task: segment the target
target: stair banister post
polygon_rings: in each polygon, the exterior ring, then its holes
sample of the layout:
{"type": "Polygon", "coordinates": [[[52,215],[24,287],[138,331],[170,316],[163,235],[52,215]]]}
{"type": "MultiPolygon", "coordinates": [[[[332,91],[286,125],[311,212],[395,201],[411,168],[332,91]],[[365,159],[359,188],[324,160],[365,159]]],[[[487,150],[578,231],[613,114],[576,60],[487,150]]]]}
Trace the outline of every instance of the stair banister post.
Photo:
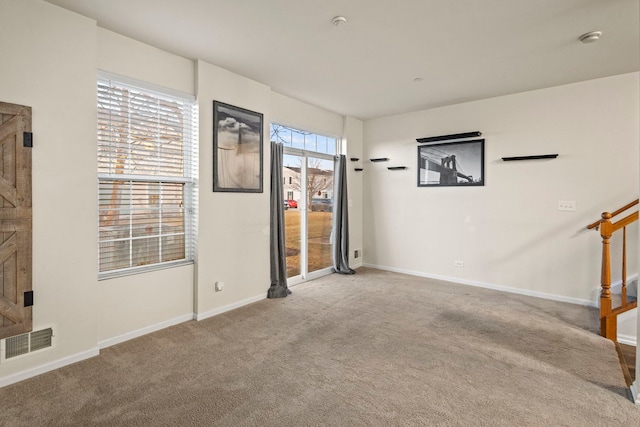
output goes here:
{"type": "Polygon", "coordinates": [[[600,231],[603,246],[602,251],[601,290],[600,303],[601,335],[609,339],[616,340],[617,319],[613,316],[610,318],[606,317],[612,312],[611,285],[610,250],[610,239],[613,233],[611,220],[612,216],[611,213],[605,212],[601,215],[603,220],[600,226],[600,231]]]}

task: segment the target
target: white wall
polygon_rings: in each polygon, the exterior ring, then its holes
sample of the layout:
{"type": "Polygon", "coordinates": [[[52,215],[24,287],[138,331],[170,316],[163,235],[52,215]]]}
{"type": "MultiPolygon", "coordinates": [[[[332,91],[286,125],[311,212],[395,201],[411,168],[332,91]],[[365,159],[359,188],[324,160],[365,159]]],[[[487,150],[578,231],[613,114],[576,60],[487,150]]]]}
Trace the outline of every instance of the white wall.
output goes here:
{"type": "Polygon", "coordinates": [[[342,116],[296,100],[276,92],[271,92],[271,120],[275,123],[295,128],[328,136],[339,137],[343,136],[344,121],[342,116]]]}
{"type": "Polygon", "coordinates": [[[98,45],[98,69],[128,77],[188,94],[195,95],[195,88],[194,61],[172,54],[100,27],[96,28],[98,45]]]}
{"type": "Polygon", "coordinates": [[[41,1],[28,0],[22,1],[0,0],[0,101],[32,106],[32,125],[34,140],[32,174],[33,202],[33,286],[34,294],[33,321],[34,330],[54,326],[55,348],[0,364],[0,386],[3,379],[30,368],[55,360],[97,354],[96,335],[98,320],[95,314],[99,296],[97,284],[96,151],[96,45],[95,22],[41,1]]]}
{"type": "MultiPolygon", "coordinates": [[[[145,332],[150,328],[176,323],[193,317],[193,265],[98,281],[100,310],[98,337],[100,348],[145,332]]],[[[155,86],[194,96],[194,62],[158,49],[96,26],[97,38],[97,69],[155,86]]],[[[95,105],[95,71],[93,71],[94,87],[93,96],[95,105]]],[[[95,163],[92,178],[95,182],[95,163]]],[[[95,130],[91,140],[95,141],[95,130]]]]}
{"type": "Polygon", "coordinates": [[[618,342],[629,345],[637,345],[637,337],[638,333],[637,324],[638,319],[637,312],[637,308],[624,313],[618,316],[617,323],[617,338],[618,342]]]}
{"type": "Polygon", "coordinates": [[[344,123],[344,137],[346,141],[346,157],[348,161],[347,168],[347,176],[349,203],[349,232],[350,236],[349,257],[350,267],[355,268],[362,266],[363,260],[363,183],[364,171],[355,172],[356,168],[364,168],[366,163],[363,157],[363,129],[364,123],[358,119],[346,117],[344,123]],[[354,259],[354,251],[359,251],[359,257],[354,259]],[[359,161],[351,161],[352,158],[357,158],[359,161]]]}
{"type": "Polygon", "coordinates": [[[200,111],[200,179],[198,257],[196,265],[196,312],[199,319],[208,317],[235,306],[266,297],[270,282],[269,257],[269,131],[271,91],[269,87],[199,60],[197,66],[197,93],[200,111]],[[263,193],[235,193],[213,192],[213,100],[226,103],[263,114],[263,193]],[[218,281],[225,282],[224,291],[214,292],[214,284],[218,281]]]}
{"type": "MultiPolygon", "coordinates": [[[[367,121],[364,126],[365,158],[390,157],[389,165],[404,165],[410,168],[404,171],[388,171],[385,164],[365,164],[364,207],[365,263],[381,267],[464,282],[551,295],[576,302],[596,303],[600,276],[600,238],[597,232],[586,232],[583,227],[600,217],[602,211],[615,209],[638,197],[639,72],[602,79],[367,121]],[[465,188],[417,188],[417,138],[480,130],[485,140],[485,186],[465,188]],[[500,157],[558,153],[556,160],[503,162],[500,157]],[[557,200],[576,200],[577,212],[557,212],[557,200]],[[454,267],[454,260],[464,261],[464,268],[454,267]]],[[[629,272],[637,272],[637,255],[629,255],[629,272]]]]}

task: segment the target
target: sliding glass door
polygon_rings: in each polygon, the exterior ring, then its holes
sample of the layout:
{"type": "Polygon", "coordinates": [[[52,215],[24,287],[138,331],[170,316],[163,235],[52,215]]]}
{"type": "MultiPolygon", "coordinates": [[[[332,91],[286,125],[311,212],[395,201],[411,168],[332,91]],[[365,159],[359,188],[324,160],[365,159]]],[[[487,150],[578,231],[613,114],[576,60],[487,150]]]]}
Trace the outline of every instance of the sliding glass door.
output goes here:
{"type": "Polygon", "coordinates": [[[332,272],[332,246],[331,239],[333,200],[334,158],[336,146],[336,139],[271,124],[271,139],[284,143],[283,172],[283,192],[285,203],[285,235],[287,274],[289,286],[294,284],[332,272]]]}

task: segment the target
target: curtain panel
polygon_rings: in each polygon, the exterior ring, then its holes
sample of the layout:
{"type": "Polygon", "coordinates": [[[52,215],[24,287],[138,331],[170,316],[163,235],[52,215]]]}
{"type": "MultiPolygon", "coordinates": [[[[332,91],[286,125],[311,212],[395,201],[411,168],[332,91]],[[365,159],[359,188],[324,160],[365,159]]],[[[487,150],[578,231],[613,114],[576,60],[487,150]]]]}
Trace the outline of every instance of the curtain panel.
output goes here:
{"type": "Polygon", "coordinates": [[[356,272],[349,267],[349,232],[348,209],[347,177],[346,166],[346,155],[340,155],[335,158],[334,194],[333,219],[332,229],[333,241],[333,252],[332,250],[333,266],[335,272],[342,274],[353,274],[356,272]]]}
{"type": "Polygon", "coordinates": [[[271,144],[271,180],[270,187],[271,191],[270,200],[270,276],[271,284],[267,296],[269,298],[281,298],[286,296],[291,293],[287,285],[286,257],[285,246],[284,213],[283,180],[283,145],[272,141],[271,144]]]}

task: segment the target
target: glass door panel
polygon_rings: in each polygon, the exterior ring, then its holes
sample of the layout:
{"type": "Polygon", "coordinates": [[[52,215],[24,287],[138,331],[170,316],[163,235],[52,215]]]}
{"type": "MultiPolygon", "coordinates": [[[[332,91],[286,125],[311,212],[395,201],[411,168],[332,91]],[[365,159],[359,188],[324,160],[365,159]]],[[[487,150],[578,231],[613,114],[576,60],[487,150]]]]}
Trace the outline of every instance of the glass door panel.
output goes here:
{"type": "Polygon", "coordinates": [[[332,247],[330,238],[332,226],[334,162],[330,160],[313,157],[308,157],[306,166],[306,183],[307,227],[307,269],[309,273],[331,267],[332,263],[332,247]]]}
{"type": "Polygon", "coordinates": [[[283,155],[283,177],[284,181],[283,186],[285,205],[284,218],[285,216],[285,248],[286,256],[287,278],[297,277],[301,275],[303,270],[303,236],[302,232],[303,228],[303,210],[301,205],[304,205],[301,194],[302,157],[288,154],[283,155]]]}

